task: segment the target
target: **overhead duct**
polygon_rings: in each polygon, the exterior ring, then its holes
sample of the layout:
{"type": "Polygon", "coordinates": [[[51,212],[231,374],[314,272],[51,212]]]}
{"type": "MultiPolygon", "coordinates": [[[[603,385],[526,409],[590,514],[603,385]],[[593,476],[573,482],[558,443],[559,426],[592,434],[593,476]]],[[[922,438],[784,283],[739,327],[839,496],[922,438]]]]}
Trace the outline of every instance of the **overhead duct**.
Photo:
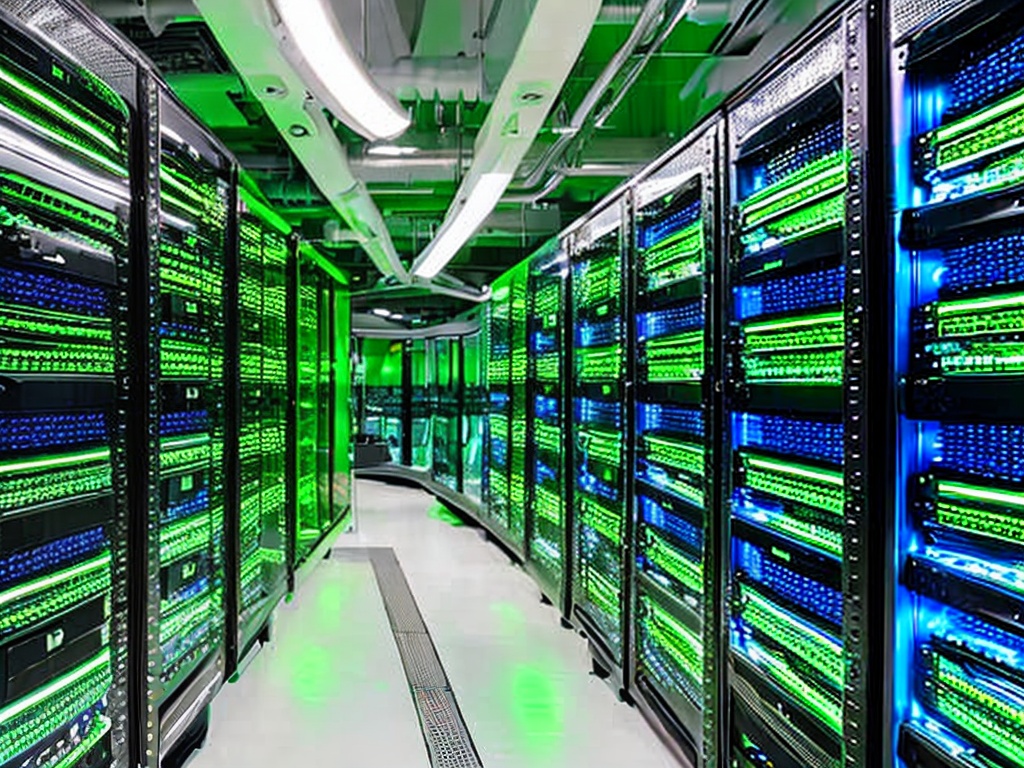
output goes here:
{"type": "Polygon", "coordinates": [[[436,97],[443,101],[457,101],[461,99],[472,102],[480,100],[483,95],[483,74],[480,58],[460,56],[447,58],[400,58],[391,65],[371,68],[371,74],[379,86],[389,91],[400,99],[409,100],[423,99],[430,100],[436,97]]]}
{"type": "Polygon", "coordinates": [[[537,0],[519,46],[475,143],[474,159],[436,236],[416,260],[413,271],[428,278],[437,274],[476,231],[496,204],[536,138],[584,47],[601,7],[601,0],[537,0]]]}
{"type": "Polygon", "coordinates": [[[272,20],[265,0],[197,0],[196,4],[232,64],[264,107],[270,119],[324,197],[359,238],[360,243],[376,267],[386,276],[393,276],[406,283],[410,278],[399,258],[380,212],[363,183],[352,174],[346,152],[324,114],[321,104],[310,96],[302,79],[284,57],[272,28],[272,20]]]}
{"type": "Polygon", "coordinates": [[[552,193],[566,176],[562,171],[552,169],[589,124],[598,105],[611,94],[611,99],[594,121],[599,122],[607,118],[639,76],[653,52],[657,50],[682,18],[695,6],[697,0],[647,0],[628,38],[614,55],[580,103],[567,126],[561,127],[559,138],[547,151],[517,191],[508,199],[521,203],[533,203],[552,193]],[[627,67],[631,59],[635,59],[631,67],[627,67]]]}
{"type": "Polygon", "coordinates": [[[197,16],[198,12],[192,0],[86,0],[86,4],[90,6],[97,14],[107,18],[125,19],[130,18],[143,18],[154,35],[159,36],[169,24],[180,18],[197,16]]]}

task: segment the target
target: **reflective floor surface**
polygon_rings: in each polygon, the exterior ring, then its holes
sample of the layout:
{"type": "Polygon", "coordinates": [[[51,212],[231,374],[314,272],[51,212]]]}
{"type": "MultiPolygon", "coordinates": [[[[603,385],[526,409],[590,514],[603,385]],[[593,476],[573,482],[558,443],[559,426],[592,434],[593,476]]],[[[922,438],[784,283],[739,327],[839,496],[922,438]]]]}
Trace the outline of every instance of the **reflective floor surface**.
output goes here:
{"type": "MultiPolygon", "coordinates": [[[[619,702],[608,685],[592,675],[585,640],[559,626],[556,609],[541,604],[535,584],[477,530],[461,524],[424,492],[361,480],[357,488],[357,531],[340,537],[337,547],[393,546],[431,634],[485,768],[678,768],[636,710],[619,702]]],[[[315,764],[360,767],[427,768],[429,762],[406,680],[370,564],[336,559],[323,562],[293,602],[280,609],[273,642],[258,655],[238,683],[226,686],[214,703],[208,745],[191,761],[190,768],[263,768],[315,764]]]]}

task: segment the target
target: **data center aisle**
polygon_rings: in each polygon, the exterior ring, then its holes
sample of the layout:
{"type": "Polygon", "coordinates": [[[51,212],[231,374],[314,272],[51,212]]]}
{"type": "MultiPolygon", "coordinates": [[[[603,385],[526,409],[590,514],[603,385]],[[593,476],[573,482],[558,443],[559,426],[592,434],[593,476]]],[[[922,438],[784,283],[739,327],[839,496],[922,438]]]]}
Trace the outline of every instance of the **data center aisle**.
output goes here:
{"type": "MultiPolygon", "coordinates": [[[[360,480],[356,493],[358,532],[341,537],[337,547],[394,547],[445,670],[484,768],[562,768],[585,765],[589,768],[675,768],[676,764],[635,710],[619,702],[608,685],[589,674],[590,663],[584,640],[560,627],[555,609],[541,604],[533,582],[477,530],[460,524],[424,492],[360,480]]],[[[337,557],[323,564],[299,598],[280,612],[274,644],[259,655],[237,684],[227,686],[215,702],[208,746],[192,761],[190,768],[262,767],[308,764],[306,760],[349,766],[383,765],[416,768],[430,765],[407,684],[370,564],[337,557]]]]}
{"type": "Polygon", "coordinates": [[[556,609],[541,604],[535,583],[494,545],[484,541],[479,530],[456,524],[428,494],[418,491],[360,480],[357,489],[357,533],[343,538],[340,546],[393,546],[431,634],[484,768],[565,768],[584,765],[590,768],[674,768],[678,766],[635,710],[619,702],[610,687],[589,673],[590,659],[583,638],[560,627],[556,609]]]}

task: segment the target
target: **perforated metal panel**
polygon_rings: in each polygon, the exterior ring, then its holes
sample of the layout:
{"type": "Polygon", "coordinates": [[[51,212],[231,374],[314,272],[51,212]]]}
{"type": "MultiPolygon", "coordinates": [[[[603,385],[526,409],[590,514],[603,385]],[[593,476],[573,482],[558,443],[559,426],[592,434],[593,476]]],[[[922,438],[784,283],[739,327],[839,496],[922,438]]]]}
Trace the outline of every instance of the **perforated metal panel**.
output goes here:
{"type": "Polygon", "coordinates": [[[925,24],[941,18],[954,11],[973,4],[967,0],[899,0],[891,5],[891,32],[894,43],[902,43],[905,37],[917,32],[925,24]]]}
{"type": "Polygon", "coordinates": [[[369,560],[373,569],[419,717],[431,765],[435,768],[482,768],[482,764],[462,716],[438,655],[394,551],[387,548],[335,549],[336,556],[349,561],[369,560]]]}

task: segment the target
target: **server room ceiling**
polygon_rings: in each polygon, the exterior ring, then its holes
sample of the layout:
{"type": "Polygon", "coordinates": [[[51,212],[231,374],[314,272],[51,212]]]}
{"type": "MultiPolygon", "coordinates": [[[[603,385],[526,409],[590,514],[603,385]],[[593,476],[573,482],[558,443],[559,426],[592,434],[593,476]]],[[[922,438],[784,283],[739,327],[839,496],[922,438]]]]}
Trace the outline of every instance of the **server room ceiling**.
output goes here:
{"type": "MultiPolygon", "coordinates": [[[[835,0],[622,0],[604,3],[580,56],[501,204],[446,272],[473,288],[486,286],[680,138],[736,86],[780,49],[835,0]],[[640,35],[633,32],[648,2],[656,4],[654,23],[640,35]]],[[[331,0],[334,12],[379,85],[398,97],[414,119],[411,128],[395,141],[372,144],[332,117],[331,124],[347,150],[354,175],[363,181],[381,212],[400,256],[407,266],[434,236],[473,157],[474,141],[514,56],[536,0],[331,0]]],[[[365,290],[378,286],[380,275],[358,245],[357,239],[299,164],[190,0],[92,0],[92,5],[111,19],[153,60],[186,104],[224,140],[278,211],[338,264],[353,273],[355,285],[365,290]]],[[[383,303],[407,317],[449,315],[468,306],[457,297],[394,289],[378,295],[371,290],[356,303],[367,309],[383,303]]]]}

